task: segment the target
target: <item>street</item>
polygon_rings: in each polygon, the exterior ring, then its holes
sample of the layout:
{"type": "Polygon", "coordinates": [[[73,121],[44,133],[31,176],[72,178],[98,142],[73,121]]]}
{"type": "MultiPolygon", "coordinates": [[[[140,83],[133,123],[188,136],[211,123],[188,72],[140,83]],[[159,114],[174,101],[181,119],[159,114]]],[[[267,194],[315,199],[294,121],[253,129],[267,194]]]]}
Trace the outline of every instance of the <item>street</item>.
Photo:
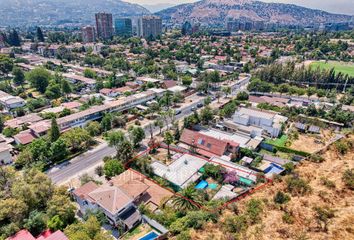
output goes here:
{"type": "MultiPolygon", "coordinates": [[[[115,149],[111,147],[105,142],[98,146],[93,149],[82,154],[76,157],[71,160],[55,166],[47,171],[47,174],[51,179],[54,183],[59,185],[64,183],[75,177],[82,175],[89,170],[91,170],[102,163],[103,158],[106,156],[113,156],[115,153],[115,149]]],[[[201,97],[194,94],[186,98],[187,102],[186,105],[176,110],[181,112],[174,117],[176,121],[180,120],[189,115],[193,113],[192,108],[198,109],[197,105],[204,102],[205,97],[201,97]]],[[[244,81],[240,84],[233,90],[231,95],[234,96],[241,90],[245,89],[249,81],[250,77],[247,77],[246,81],[244,81]]],[[[150,138],[150,129],[149,125],[154,123],[150,123],[143,126],[145,133],[147,139],[150,138]]],[[[153,126],[153,135],[156,136],[160,131],[158,127],[153,126]]],[[[215,103],[218,100],[214,100],[215,103]]]]}

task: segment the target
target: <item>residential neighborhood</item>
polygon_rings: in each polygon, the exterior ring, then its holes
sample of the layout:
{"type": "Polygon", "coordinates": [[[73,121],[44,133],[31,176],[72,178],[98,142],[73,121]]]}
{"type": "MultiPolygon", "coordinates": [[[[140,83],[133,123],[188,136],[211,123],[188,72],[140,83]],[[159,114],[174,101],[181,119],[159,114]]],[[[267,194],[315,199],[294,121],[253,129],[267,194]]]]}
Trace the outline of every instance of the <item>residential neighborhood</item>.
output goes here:
{"type": "MultiPolygon", "coordinates": [[[[352,239],[354,230],[351,224],[353,219],[354,135],[354,54],[353,33],[350,22],[318,23],[314,19],[309,27],[294,15],[293,20],[266,24],[260,18],[265,16],[252,15],[254,19],[225,19],[224,26],[211,12],[208,25],[198,22],[206,19],[196,16],[187,20],[172,8],[173,17],[167,17],[164,11],[130,17],[100,10],[91,15],[92,21],[72,22],[57,26],[0,27],[0,240],[71,240],[132,239],[136,240],[179,239],[352,239]]],[[[209,0],[198,3],[195,7],[211,9],[218,5],[224,11],[234,5],[235,11],[245,8],[245,2],[226,4],[219,0],[210,5],[209,0]]],[[[185,8],[188,4],[180,6],[186,16],[197,10],[185,8]]],[[[346,15],[334,15],[333,19],[347,20],[346,15]]],[[[249,1],[250,6],[267,3],[249,1]]],[[[126,2],[125,9],[137,8],[126,2]]],[[[322,19],[331,18],[323,12],[322,19]]]]}

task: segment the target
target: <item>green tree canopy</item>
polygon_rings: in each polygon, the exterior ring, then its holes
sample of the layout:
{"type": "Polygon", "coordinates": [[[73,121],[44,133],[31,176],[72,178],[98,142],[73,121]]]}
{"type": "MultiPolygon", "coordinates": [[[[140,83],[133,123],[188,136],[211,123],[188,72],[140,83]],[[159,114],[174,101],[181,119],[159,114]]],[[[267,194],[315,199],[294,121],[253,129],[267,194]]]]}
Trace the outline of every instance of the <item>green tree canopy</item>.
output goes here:
{"type": "Polygon", "coordinates": [[[32,70],[26,74],[26,79],[30,82],[33,87],[37,89],[40,93],[45,93],[46,90],[48,86],[49,82],[51,78],[51,73],[45,69],[43,68],[37,68],[32,70]]]}

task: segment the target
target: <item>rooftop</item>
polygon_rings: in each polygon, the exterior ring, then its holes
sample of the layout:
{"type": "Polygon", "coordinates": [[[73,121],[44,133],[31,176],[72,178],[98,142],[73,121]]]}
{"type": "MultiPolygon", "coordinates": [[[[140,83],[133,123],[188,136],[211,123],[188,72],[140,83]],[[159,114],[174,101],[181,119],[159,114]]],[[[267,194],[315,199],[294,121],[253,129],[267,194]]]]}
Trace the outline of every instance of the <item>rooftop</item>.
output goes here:
{"type": "Polygon", "coordinates": [[[133,198],[132,198],[126,193],[123,190],[116,186],[114,186],[109,183],[104,185],[103,185],[90,193],[87,195],[91,198],[99,205],[104,209],[109,212],[113,215],[117,214],[120,210],[128,205],[133,202],[133,198]]]}
{"type": "Polygon", "coordinates": [[[224,141],[208,135],[195,131],[190,130],[188,129],[184,129],[181,136],[180,141],[191,146],[194,146],[199,149],[196,149],[199,153],[208,157],[211,157],[215,155],[220,156],[224,155],[225,152],[227,148],[228,143],[224,141]]]}
{"type": "Polygon", "coordinates": [[[152,167],[155,174],[163,178],[164,178],[178,186],[182,187],[186,187],[190,182],[193,182],[198,179],[194,177],[198,172],[200,168],[201,168],[208,162],[201,158],[188,154],[184,154],[179,158],[174,161],[169,165],[166,165],[160,162],[156,161],[151,164],[151,168],[152,167]]]}
{"type": "Polygon", "coordinates": [[[277,114],[264,111],[254,109],[250,108],[245,108],[241,107],[237,113],[239,113],[241,115],[245,115],[257,117],[263,118],[271,120],[275,118],[273,117],[277,114]]]}
{"type": "Polygon", "coordinates": [[[200,130],[199,133],[212,137],[228,142],[232,143],[236,143],[240,145],[241,147],[245,147],[248,142],[249,142],[251,138],[250,137],[242,136],[238,134],[234,133],[229,133],[222,131],[214,129],[209,129],[205,130],[200,130]]]}

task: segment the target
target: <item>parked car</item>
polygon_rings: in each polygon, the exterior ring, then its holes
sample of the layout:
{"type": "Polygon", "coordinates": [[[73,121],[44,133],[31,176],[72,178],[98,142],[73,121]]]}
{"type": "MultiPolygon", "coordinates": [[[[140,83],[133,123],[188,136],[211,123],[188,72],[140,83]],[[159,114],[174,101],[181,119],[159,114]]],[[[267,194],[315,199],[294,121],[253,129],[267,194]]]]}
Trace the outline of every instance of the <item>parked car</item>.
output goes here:
{"type": "Polygon", "coordinates": [[[191,110],[192,111],[196,111],[196,107],[192,107],[191,110]]]}
{"type": "Polygon", "coordinates": [[[182,111],[180,110],[176,110],[175,115],[177,115],[181,114],[182,111]]]}
{"type": "Polygon", "coordinates": [[[197,106],[198,108],[202,108],[203,107],[203,103],[198,103],[197,106]]]}

